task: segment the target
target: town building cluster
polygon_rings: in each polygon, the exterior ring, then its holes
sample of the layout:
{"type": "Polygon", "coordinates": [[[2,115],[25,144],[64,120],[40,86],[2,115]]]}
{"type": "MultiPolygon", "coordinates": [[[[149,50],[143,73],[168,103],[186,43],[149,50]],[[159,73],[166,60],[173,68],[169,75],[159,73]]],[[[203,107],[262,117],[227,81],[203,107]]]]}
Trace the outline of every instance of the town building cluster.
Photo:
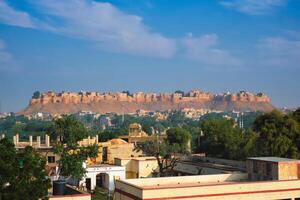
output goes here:
{"type": "MultiPolygon", "coordinates": [[[[194,154],[186,156],[181,155],[180,159],[173,168],[174,174],[170,177],[156,177],[159,168],[158,163],[155,157],[146,156],[141,152],[135,151],[135,144],[144,141],[158,140],[163,141],[165,135],[157,136],[150,136],[143,132],[141,125],[135,123],[129,125],[129,131],[128,135],[115,139],[108,140],[107,142],[99,142],[98,136],[90,137],[86,138],[79,142],[79,146],[87,146],[95,143],[98,147],[98,154],[96,158],[86,160],[83,164],[86,171],[85,176],[74,185],[74,180],[68,183],[67,190],[73,191],[71,195],[63,196],[57,195],[50,193],[49,199],[57,199],[66,200],[71,199],[86,200],[90,200],[92,196],[88,192],[92,191],[96,188],[100,188],[117,200],[182,199],[240,199],[244,200],[257,199],[300,199],[300,160],[272,157],[257,157],[249,158],[245,161],[237,161],[207,157],[203,154],[194,154]]],[[[13,135],[13,141],[17,149],[21,149],[31,145],[47,159],[46,172],[53,181],[57,175],[57,161],[61,158],[53,152],[52,141],[56,139],[46,134],[43,138],[39,136],[29,136],[27,141],[20,141],[19,134],[13,135]]]]}

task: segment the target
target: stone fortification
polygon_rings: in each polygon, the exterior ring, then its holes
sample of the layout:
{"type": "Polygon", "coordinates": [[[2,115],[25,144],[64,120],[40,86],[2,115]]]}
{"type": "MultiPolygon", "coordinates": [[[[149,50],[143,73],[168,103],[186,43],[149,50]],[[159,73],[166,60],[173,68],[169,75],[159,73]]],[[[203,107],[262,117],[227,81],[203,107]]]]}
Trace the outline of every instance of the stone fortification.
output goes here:
{"type": "Polygon", "coordinates": [[[77,93],[71,92],[66,92],[56,93],[51,91],[43,93],[38,97],[32,97],[28,107],[21,112],[21,114],[30,114],[36,112],[48,112],[53,114],[72,113],[86,110],[101,113],[113,112],[120,113],[127,113],[134,112],[138,109],[150,110],[151,111],[186,108],[204,108],[218,110],[251,110],[270,110],[274,108],[270,103],[270,99],[265,95],[261,93],[255,94],[243,91],[236,93],[229,93],[215,94],[196,90],[192,90],[185,94],[179,93],[151,93],[137,92],[132,94],[121,92],[107,92],[103,93],[93,92],[81,92],[77,93]]]}

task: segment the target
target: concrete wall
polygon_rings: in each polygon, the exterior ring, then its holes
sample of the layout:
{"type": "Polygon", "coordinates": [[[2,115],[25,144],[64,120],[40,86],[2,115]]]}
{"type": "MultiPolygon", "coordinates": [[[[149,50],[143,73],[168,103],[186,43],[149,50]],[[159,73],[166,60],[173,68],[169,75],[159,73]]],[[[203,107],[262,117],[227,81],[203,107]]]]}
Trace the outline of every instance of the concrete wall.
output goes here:
{"type": "MultiPolygon", "coordinates": [[[[157,200],[162,199],[209,200],[228,200],[232,199],[247,200],[263,200],[286,199],[300,198],[300,180],[278,181],[243,182],[210,182],[212,180],[217,180],[215,175],[210,176],[184,177],[175,177],[174,180],[168,180],[164,178],[157,178],[144,181],[135,179],[122,181],[117,181],[115,200],[132,199],[136,200],[141,199],[146,199],[157,200]],[[183,181],[180,184],[176,183],[176,178],[183,181]],[[201,179],[203,179],[208,182],[202,184],[201,179]]],[[[224,175],[220,176],[224,179],[224,175]]],[[[172,179],[174,177],[168,177],[172,179]]]]}
{"type": "Polygon", "coordinates": [[[157,161],[154,157],[134,157],[130,158],[115,158],[115,164],[119,166],[124,166],[126,169],[126,178],[128,179],[146,177],[152,177],[152,173],[154,170],[158,170],[158,166],[157,161]]]}
{"type": "Polygon", "coordinates": [[[134,147],[134,144],[130,143],[127,144],[117,145],[112,145],[111,148],[108,149],[108,154],[109,164],[113,164],[114,162],[114,158],[125,158],[133,156],[136,157],[142,154],[139,152],[133,151],[134,147]]]}
{"type": "Polygon", "coordinates": [[[201,183],[214,182],[236,181],[245,180],[247,179],[247,174],[245,173],[237,173],[235,174],[227,174],[209,175],[191,176],[187,176],[167,177],[156,178],[138,179],[130,179],[126,180],[127,183],[140,186],[141,187],[147,186],[151,186],[154,184],[165,185],[172,184],[176,183],[177,184],[196,183],[201,182],[201,183]]]}
{"type": "Polygon", "coordinates": [[[87,179],[85,178],[90,178],[91,180],[91,189],[93,190],[96,186],[96,176],[101,173],[107,174],[107,176],[105,176],[104,184],[104,188],[113,191],[115,187],[114,183],[116,178],[117,179],[125,179],[125,168],[123,167],[119,167],[115,166],[111,167],[104,167],[98,166],[100,167],[90,167],[85,170],[87,171],[85,177],[80,181],[80,185],[86,186],[85,180],[87,179]]]}
{"type": "Polygon", "coordinates": [[[299,162],[270,162],[254,160],[247,160],[247,171],[249,175],[249,179],[256,181],[263,180],[291,180],[300,178],[298,174],[299,169],[298,168],[299,162]],[[271,166],[271,171],[267,170],[267,165],[271,166]]]}
{"type": "Polygon", "coordinates": [[[129,200],[142,199],[143,192],[141,188],[135,186],[127,182],[123,182],[122,180],[117,180],[116,183],[116,187],[114,195],[114,200],[129,200]],[[123,190],[127,192],[125,193],[131,194],[137,198],[131,198],[127,195],[126,195],[122,192],[123,190]]]}
{"type": "Polygon", "coordinates": [[[296,179],[300,178],[299,176],[298,178],[298,163],[279,163],[278,166],[278,179],[281,180],[287,180],[296,179]]]}
{"type": "Polygon", "coordinates": [[[224,185],[220,184],[220,185],[207,186],[179,188],[170,188],[158,190],[143,190],[143,199],[149,199],[147,198],[156,199],[154,198],[162,199],[160,198],[174,199],[180,197],[183,199],[194,199],[225,200],[235,199],[244,200],[270,200],[279,199],[300,198],[300,181],[295,181],[293,182],[257,182],[241,183],[224,185]]]}
{"type": "Polygon", "coordinates": [[[134,160],[134,161],[138,166],[138,176],[139,178],[144,177],[152,177],[152,172],[154,171],[158,171],[158,164],[156,159],[154,158],[149,158],[151,159],[139,160],[134,160]]]}
{"type": "Polygon", "coordinates": [[[130,143],[120,144],[110,144],[110,142],[104,142],[98,144],[98,157],[97,155],[96,159],[88,159],[88,165],[94,164],[97,163],[102,163],[104,162],[110,164],[114,164],[114,158],[127,158],[132,156],[136,157],[142,154],[143,153],[134,151],[134,144],[130,143]],[[103,148],[106,147],[107,149],[107,161],[103,161],[102,157],[103,155],[103,148]]]}

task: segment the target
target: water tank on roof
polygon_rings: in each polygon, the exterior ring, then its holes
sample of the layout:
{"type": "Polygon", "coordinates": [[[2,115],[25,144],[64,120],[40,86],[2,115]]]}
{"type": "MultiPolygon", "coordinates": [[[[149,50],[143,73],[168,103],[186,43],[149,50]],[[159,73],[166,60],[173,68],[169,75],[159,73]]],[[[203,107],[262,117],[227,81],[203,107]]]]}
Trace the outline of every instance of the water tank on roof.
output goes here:
{"type": "Polygon", "coordinates": [[[62,180],[56,180],[58,181],[53,181],[53,195],[55,196],[64,195],[65,193],[65,189],[66,181],[62,180]]]}

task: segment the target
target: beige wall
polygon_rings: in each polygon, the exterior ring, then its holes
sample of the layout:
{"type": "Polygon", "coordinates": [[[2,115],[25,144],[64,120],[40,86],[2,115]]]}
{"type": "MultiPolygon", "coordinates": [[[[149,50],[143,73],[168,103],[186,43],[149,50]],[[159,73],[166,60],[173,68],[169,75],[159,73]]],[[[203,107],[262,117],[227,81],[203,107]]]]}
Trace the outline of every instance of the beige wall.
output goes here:
{"type": "Polygon", "coordinates": [[[139,188],[135,186],[124,182],[120,180],[116,180],[115,187],[114,200],[121,200],[126,199],[130,200],[132,198],[127,198],[129,197],[125,195],[121,192],[116,191],[118,190],[123,190],[130,194],[134,194],[134,196],[140,199],[142,199],[143,191],[139,188]]]}
{"type": "Polygon", "coordinates": [[[133,156],[136,157],[142,154],[140,153],[142,152],[138,152],[134,151],[134,144],[130,143],[126,144],[118,145],[112,145],[110,149],[109,150],[109,164],[113,164],[114,162],[114,158],[125,158],[133,156]]]}
{"type": "Polygon", "coordinates": [[[152,173],[154,170],[158,170],[158,166],[157,161],[154,157],[133,157],[131,158],[115,158],[115,164],[120,166],[124,166],[126,170],[126,178],[128,179],[135,178],[148,177],[152,177],[152,173]]]}
{"type": "Polygon", "coordinates": [[[298,179],[298,163],[279,163],[278,168],[278,176],[279,180],[283,180],[298,179]]]}
{"type": "Polygon", "coordinates": [[[88,164],[94,164],[94,161],[96,161],[96,163],[101,163],[103,162],[102,158],[103,152],[103,148],[106,147],[107,147],[107,163],[110,164],[114,164],[114,159],[118,157],[119,158],[125,158],[133,156],[136,157],[142,154],[139,152],[134,151],[134,144],[130,143],[120,144],[111,144],[108,142],[98,143],[99,148],[98,151],[98,155],[96,159],[97,160],[94,160],[88,159],[88,164]]]}
{"type": "Polygon", "coordinates": [[[187,176],[166,177],[155,178],[139,179],[133,179],[125,180],[126,183],[139,186],[140,187],[148,186],[152,186],[157,184],[161,185],[180,184],[202,183],[210,183],[217,182],[215,183],[222,182],[229,182],[236,181],[247,180],[247,174],[245,173],[235,173],[233,174],[228,174],[208,175],[187,176]]]}
{"type": "Polygon", "coordinates": [[[158,164],[156,159],[154,158],[149,158],[151,159],[141,160],[134,160],[135,164],[136,162],[138,166],[138,178],[145,177],[152,177],[152,172],[158,170],[158,164]]]}
{"type": "Polygon", "coordinates": [[[167,198],[182,197],[186,196],[185,200],[186,199],[202,199],[227,200],[231,199],[248,200],[267,200],[293,198],[300,197],[300,190],[294,191],[288,189],[299,188],[300,186],[300,181],[293,182],[264,182],[244,183],[224,185],[208,186],[199,187],[177,188],[173,188],[161,190],[145,190],[143,193],[143,199],[152,198],[167,198]],[[200,196],[197,198],[187,198],[193,196],[200,196]],[[219,195],[211,196],[213,194],[217,194],[219,195]],[[233,193],[236,195],[229,195],[233,193]]]}
{"type": "Polygon", "coordinates": [[[52,149],[51,150],[39,151],[42,156],[44,156],[47,162],[46,165],[50,167],[56,167],[58,165],[57,162],[58,160],[59,162],[60,156],[54,153],[52,149]],[[55,158],[55,163],[49,163],[48,160],[48,156],[54,156],[55,158]]]}
{"type": "MultiPolygon", "coordinates": [[[[167,178],[151,178],[150,180],[144,179],[137,179],[118,181],[116,189],[116,200],[126,199],[124,198],[119,198],[118,195],[123,195],[132,196],[138,197],[134,199],[160,199],[162,198],[169,199],[214,200],[228,200],[232,199],[247,200],[268,200],[292,198],[300,198],[300,180],[278,181],[245,182],[210,182],[217,179],[217,175],[209,175],[207,176],[193,176],[192,178],[180,177],[176,177],[172,180],[168,180],[167,178]],[[175,182],[178,180],[184,180],[181,182],[175,182]]],[[[222,180],[226,179],[224,175],[219,175],[222,180]]],[[[174,177],[167,177],[172,179],[174,177]]]]}

